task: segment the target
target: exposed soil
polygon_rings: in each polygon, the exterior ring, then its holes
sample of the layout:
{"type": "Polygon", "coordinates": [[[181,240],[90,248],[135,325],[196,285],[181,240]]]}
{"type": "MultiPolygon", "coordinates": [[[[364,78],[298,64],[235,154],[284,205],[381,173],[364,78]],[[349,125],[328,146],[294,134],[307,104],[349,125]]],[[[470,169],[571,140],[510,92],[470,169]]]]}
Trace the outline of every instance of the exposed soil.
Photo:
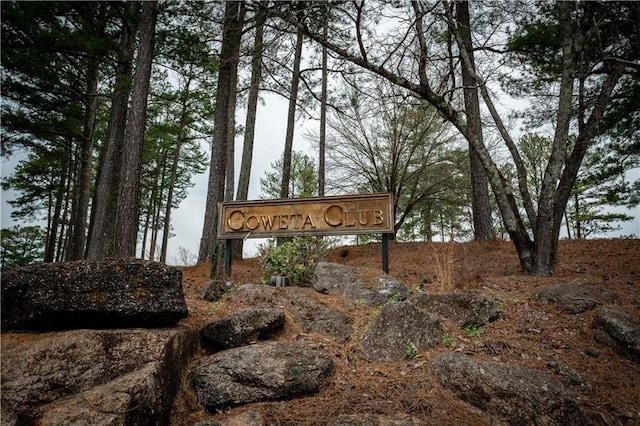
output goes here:
{"type": "MultiPolygon", "coordinates": [[[[513,244],[505,241],[458,243],[390,243],[389,254],[390,274],[412,290],[439,293],[458,291],[493,295],[501,301],[503,311],[499,320],[487,326],[479,336],[473,336],[445,320],[446,342],[431,349],[421,350],[415,358],[391,364],[372,364],[360,358],[357,342],[340,345],[322,340],[335,355],[333,379],[318,394],[288,401],[251,404],[222,412],[206,413],[197,403],[193,391],[185,384],[179,394],[172,419],[173,425],[190,425],[204,419],[218,420],[249,409],[261,413],[269,425],[320,425],[340,414],[372,415],[379,414],[399,419],[411,417],[420,424],[490,424],[495,423],[478,409],[459,400],[431,377],[430,364],[438,354],[448,351],[460,351],[485,360],[537,368],[558,378],[558,365],[563,364],[579,374],[589,385],[584,391],[569,390],[587,408],[625,424],[640,424],[640,365],[622,357],[594,341],[591,325],[595,310],[571,315],[552,304],[542,305],[535,300],[534,292],[537,287],[576,282],[598,291],[607,291],[613,295],[612,301],[640,317],[640,239],[622,240],[560,241],[558,262],[553,277],[530,276],[521,272],[513,244]]],[[[209,264],[183,268],[183,285],[191,315],[183,322],[200,328],[217,317],[237,310],[230,298],[214,303],[199,299],[200,290],[209,281],[209,264]]],[[[378,243],[332,249],[325,260],[353,266],[381,267],[381,248],[378,243]]],[[[261,274],[256,258],[233,262],[232,282],[237,283],[259,283],[261,274]]],[[[357,306],[356,329],[366,327],[371,320],[372,308],[357,306]]],[[[295,339],[295,332],[289,327],[276,339],[286,341],[295,339]]],[[[323,336],[310,336],[321,340],[323,336]]]]}

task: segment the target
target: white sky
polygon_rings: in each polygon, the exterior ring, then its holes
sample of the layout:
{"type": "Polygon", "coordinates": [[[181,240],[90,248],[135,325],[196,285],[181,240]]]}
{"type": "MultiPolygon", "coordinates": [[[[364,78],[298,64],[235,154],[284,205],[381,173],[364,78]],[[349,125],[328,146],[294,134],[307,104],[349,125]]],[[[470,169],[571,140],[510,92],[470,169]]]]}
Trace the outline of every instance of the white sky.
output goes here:
{"type": "MultiPolygon", "coordinates": [[[[285,142],[288,100],[274,94],[261,94],[265,104],[258,104],[252,171],[248,198],[252,200],[261,197],[260,178],[264,177],[265,172],[271,169],[271,164],[281,157],[285,142]]],[[[207,167],[207,172],[193,177],[194,187],[189,190],[189,195],[183,200],[178,209],[172,210],[172,224],[174,237],[170,238],[167,256],[167,263],[176,264],[178,260],[177,256],[179,247],[183,247],[197,257],[203,226],[209,173],[207,167]]],[[[301,119],[299,115],[294,135],[293,150],[301,151],[317,160],[318,154],[310,150],[309,143],[302,137],[307,130],[318,126],[318,121],[301,119]]],[[[11,218],[11,207],[6,201],[15,198],[15,192],[2,190],[1,227],[6,228],[21,223],[11,218]]],[[[3,177],[11,174],[20,156],[9,159],[2,159],[1,173],[3,177]]],[[[243,135],[236,137],[236,186],[242,153],[243,135]]],[[[245,244],[245,255],[255,256],[258,244],[265,243],[263,239],[252,239],[245,244]]],[[[238,110],[236,125],[245,125],[245,110],[238,110]]],[[[204,149],[210,154],[209,146],[204,149]]]]}
{"type": "MultiPolygon", "coordinates": [[[[261,193],[259,182],[272,163],[279,159],[284,147],[286,128],[288,101],[274,94],[263,94],[264,104],[259,104],[257,116],[253,162],[249,193],[249,200],[258,199],[261,193]]],[[[208,172],[194,177],[195,187],[191,188],[188,196],[172,214],[173,236],[169,241],[167,264],[178,264],[178,247],[183,247],[196,257],[198,252],[202,231],[207,190],[208,172]]],[[[299,119],[296,125],[293,148],[294,150],[303,152],[317,160],[317,153],[310,148],[309,144],[303,137],[307,130],[315,130],[318,125],[318,121],[299,119]]],[[[632,221],[622,223],[621,231],[599,236],[609,238],[624,235],[632,235],[640,236],[640,206],[630,210],[623,208],[615,209],[636,217],[632,221]]],[[[5,228],[18,224],[10,216],[11,208],[5,201],[14,197],[12,192],[2,191],[1,226],[5,228]]],[[[265,243],[260,239],[252,239],[245,244],[245,256],[255,256],[258,244],[265,243]]],[[[236,182],[242,151],[242,135],[236,139],[236,182]]],[[[10,174],[17,160],[9,161],[2,159],[2,176],[10,174]]],[[[236,118],[238,124],[244,125],[244,110],[239,110],[236,118]]],[[[640,179],[640,167],[630,173],[630,179],[640,179]]]]}
{"type": "MultiPolygon", "coordinates": [[[[264,177],[266,171],[271,170],[271,164],[280,158],[284,149],[288,104],[288,100],[273,94],[261,95],[265,103],[258,105],[254,146],[253,160],[248,199],[253,200],[259,199],[261,194],[260,179],[264,177]]],[[[169,241],[167,263],[174,263],[178,248],[182,246],[197,256],[203,227],[209,172],[196,176],[192,180],[197,184],[190,191],[188,196],[172,214],[173,236],[169,241]]],[[[294,136],[293,150],[302,152],[317,160],[318,154],[310,149],[308,142],[302,137],[307,130],[319,125],[317,121],[299,119],[296,125],[294,136]]],[[[243,137],[239,135],[236,139],[235,169],[236,175],[236,187],[239,173],[242,151],[243,137]]],[[[244,255],[249,256],[255,256],[257,245],[264,243],[264,239],[250,239],[245,242],[244,255]]],[[[238,125],[245,125],[245,110],[239,110],[236,119],[238,125]]]]}

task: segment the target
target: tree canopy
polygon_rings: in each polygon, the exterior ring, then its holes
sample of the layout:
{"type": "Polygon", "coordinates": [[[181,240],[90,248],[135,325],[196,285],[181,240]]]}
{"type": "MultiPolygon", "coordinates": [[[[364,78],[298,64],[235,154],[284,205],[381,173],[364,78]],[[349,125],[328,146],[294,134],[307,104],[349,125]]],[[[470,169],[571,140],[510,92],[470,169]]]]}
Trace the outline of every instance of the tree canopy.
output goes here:
{"type": "Polygon", "coordinates": [[[309,196],[328,193],[392,192],[396,203],[396,231],[404,238],[432,238],[436,232],[480,239],[492,238],[498,225],[514,243],[524,272],[545,275],[553,273],[561,228],[577,238],[616,227],[627,213],[611,215],[611,206],[634,207],[640,200],[640,183],[628,180],[628,172],[639,166],[640,138],[640,4],[633,2],[455,2],[448,0],[321,2],[168,2],[1,2],[2,155],[22,158],[11,176],[3,176],[2,186],[19,194],[11,203],[17,220],[44,224],[44,261],[133,255],[166,261],[174,210],[187,195],[194,175],[210,170],[198,261],[209,261],[218,246],[215,235],[217,201],[246,197],[252,169],[256,119],[263,93],[275,93],[289,99],[289,110],[275,126],[287,126],[287,133],[276,149],[283,153],[281,161],[263,180],[268,196],[309,196]],[[293,141],[301,117],[318,119],[317,152],[299,152],[293,141]],[[242,134],[245,140],[240,173],[236,173],[236,140],[242,134]],[[239,109],[249,111],[244,129],[236,124],[239,109]]]}

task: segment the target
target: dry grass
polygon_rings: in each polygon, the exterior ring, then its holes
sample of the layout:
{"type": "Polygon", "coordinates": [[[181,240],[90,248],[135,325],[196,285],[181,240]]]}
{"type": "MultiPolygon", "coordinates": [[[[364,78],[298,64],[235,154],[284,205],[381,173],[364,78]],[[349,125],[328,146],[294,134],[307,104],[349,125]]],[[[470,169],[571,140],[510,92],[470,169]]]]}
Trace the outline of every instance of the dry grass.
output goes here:
{"type": "MultiPolygon", "coordinates": [[[[581,375],[590,385],[585,392],[569,391],[589,409],[611,416],[623,425],[640,424],[640,365],[619,356],[594,342],[590,326],[595,311],[573,316],[551,305],[540,305],[533,296],[538,286],[577,282],[613,293],[618,304],[640,316],[640,240],[598,240],[594,241],[561,241],[558,265],[554,277],[537,277],[521,274],[513,244],[505,241],[458,243],[390,243],[390,274],[413,289],[437,293],[454,287],[458,291],[493,295],[499,300],[503,308],[500,319],[486,327],[484,333],[475,341],[448,320],[443,323],[444,332],[455,341],[455,345],[441,345],[420,351],[415,358],[389,364],[377,364],[366,361],[358,342],[376,314],[376,309],[358,305],[338,296],[313,294],[317,301],[348,314],[354,319],[354,336],[345,344],[339,344],[322,335],[304,334],[288,314],[285,329],[276,339],[284,341],[303,340],[321,343],[334,357],[334,372],[319,393],[285,401],[264,402],[213,413],[204,413],[188,386],[178,395],[172,425],[185,426],[206,419],[220,420],[249,409],[260,413],[268,425],[323,425],[340,414],[369,415],[381,414],[395,419],[410,418],[421,425],[462,424],[472,425],[495,424],[495,419],[489,418],[477,408],[461,401],[437,384],[430,374],[430,364],[439,354],[449,351],[459,351],[483,360],[537,368],[559,379],[552,365],[562,363],[581,375]]],[[[209,310],[212,303],[197,300],[197,291],[207,280],[207,265],[202,265],[184,270],[184,279],[187,301],[193,312],[185,322],[199,327],[212,320],[209,310]]],[[[333,249],[326,260],[354,266],[381,267],[380,245],[367,245],[333,249]]],[[[258,282],[260,272],[254,258],[234,264],[233,282],[258,282]]],[[[218,316],[245,307],[247,302],[231,298],[218,304],[218,316]]]]}
{"type": "Polygon", "coordinates": [[[452,235],[450,242],[446,244],[444,249],[438,249],[435,245],[432,246],[434,261],[435,259],[435,271],[437,283],[439,284],[439,290],[443,293],[453,291],[455,287],[454,279],[453,274],[454,276],[454,246],[455,242],[452,235]]]}

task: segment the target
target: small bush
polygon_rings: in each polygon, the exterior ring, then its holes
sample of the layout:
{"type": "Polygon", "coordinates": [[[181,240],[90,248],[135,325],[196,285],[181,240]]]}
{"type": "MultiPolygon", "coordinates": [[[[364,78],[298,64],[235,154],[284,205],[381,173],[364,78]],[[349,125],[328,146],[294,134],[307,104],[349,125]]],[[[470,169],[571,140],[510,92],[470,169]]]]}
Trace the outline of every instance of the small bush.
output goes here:
{"type": "Polygon", "coordinates": [[[412,359],[416,357],[418,353],[418,349],[417,348],[413,342],[409,342],[407,345],[406,352],[407,358],[412,359]]]}
{"type": "Polygon", "coordinates": [[[289,278],[289,284],[296,286],[312,286],[315,273],[315,267],[324,257],[327,250],[327,244],[324,240],[314,237],[295,237],[281,245],[277,246],[274,240],[269,240],[268,243],[259,247],[259,263],[263,272],[262,282],[266,284],[269,283],[272,276],[285,276],[289,278]]]}

